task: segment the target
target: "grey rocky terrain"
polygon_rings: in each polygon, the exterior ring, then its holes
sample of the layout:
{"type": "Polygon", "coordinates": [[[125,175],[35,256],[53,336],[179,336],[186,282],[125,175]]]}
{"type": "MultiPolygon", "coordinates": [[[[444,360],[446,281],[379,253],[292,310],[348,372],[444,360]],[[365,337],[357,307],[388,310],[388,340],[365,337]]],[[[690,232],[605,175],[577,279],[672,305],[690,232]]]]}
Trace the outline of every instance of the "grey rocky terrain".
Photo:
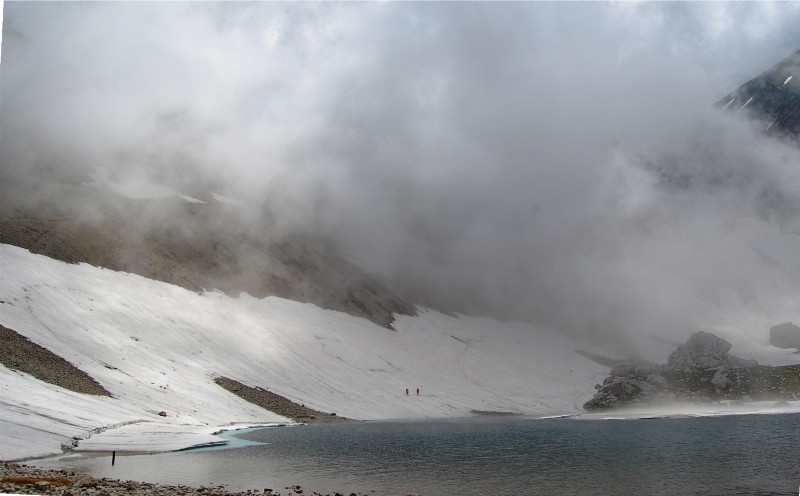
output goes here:
{"type": "Polygon", "coordinates": [[[335,412],[323,412],[309,408],[304,405],[296,403],[282,396],[260,387],[251,387],[229,378],[223,377],[214,378],[215,383],[243,399],[267,410],[301,423],[319,423],[348,422],[353,420],[338,416],[335,412]]]}
{"type": "Polygon", "coordinates": [[[715,106],[731,111],[744,111],[764,121],[769,131],[787,135],[796,138],[800,132],[800,49],[758,76],[745,83],[716,102],[715,106]]]}
{"type": "Polygon", "coordinates": [[[596,394],[583,407],[588,410],[598,410],[637,405],[649,405],[673,401],[704,402],[719,400],[800,400],[800,365],[776,367],[760,365],[754,360],[743,359],[730,354],[731,343],[711,333],[702,331],[694,334],[670,355],[666,364],[639,361],[620,363],[614,366],[604,382],[595,386],[596,394]]]}
{"type": "Polygon", "coordinates": [[[15,331],[0,324],[0,361],[5,367],[27,373],[45,382],[79,393],[106,396],[110,396],[109,392],[89,375],[61,357],[31,341],[15,331]]]}

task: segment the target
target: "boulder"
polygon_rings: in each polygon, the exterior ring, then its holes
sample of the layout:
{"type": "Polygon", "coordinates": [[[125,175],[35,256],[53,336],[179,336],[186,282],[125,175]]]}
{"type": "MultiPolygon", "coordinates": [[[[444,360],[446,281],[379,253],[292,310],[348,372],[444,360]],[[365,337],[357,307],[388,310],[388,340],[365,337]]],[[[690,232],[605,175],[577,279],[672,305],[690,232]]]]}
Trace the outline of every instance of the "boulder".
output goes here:
{"type": "Polygon", "coordinates": [[[703,331],[699,331],[689,337],[684,346],[690,350],[706,352],[728,353],[732,347],[731,343],[711,333],[703,331]]]}
{"type": "Polygon", "coordinates": [[[776,347],[785,349],[794,348],[800,350],[800,327],[790,322],[770,327],[769,343],[776,347]]]}
{"type": "Polygon", "coordinates": [[[583,409],[590,410],[606,409],[627,404],[634,400],[642,393],[643,389],[641,381],[627,378],[610,376],[604,381],[603,385],[591,399],[583,405],[583,409]]]}
{"type": "Polygon", "coordinates": [[[711,333],[701,331],[692,335],[684,345],[679,346],[677,350],[668,357],[668,365],[672,370],[684,371],[717,369],[724,366],[737,366],[727,352],[733,347],[731,343],[711,333]]]}

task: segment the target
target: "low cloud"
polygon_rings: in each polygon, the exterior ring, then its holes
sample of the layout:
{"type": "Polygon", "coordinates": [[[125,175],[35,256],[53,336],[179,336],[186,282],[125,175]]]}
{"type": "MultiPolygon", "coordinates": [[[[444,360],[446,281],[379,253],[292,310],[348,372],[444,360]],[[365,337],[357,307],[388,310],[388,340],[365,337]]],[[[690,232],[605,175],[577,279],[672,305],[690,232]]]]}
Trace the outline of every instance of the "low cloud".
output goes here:
{"type": "Polygon", "coordinates": [[[157,4],[9,3],[5,10],[2,76],[3,182],[7,185],[105,168],[113,180],[137,178],[164,184],[190,195],[209,189],[273,213],[292,226],[324,234],[357,263],[382,276],[415,301],[445,309],[533,321],[582,336],[684,335],[693,329],[724,286],[746,301],[762,288],[789,292],[791,278],[765,271],[761,233],[795,230],[800,180],[797,146],[764,136],[764,124],[715,111],[710,104],[800,47],[800,8],[793,4],[244,4],[157,4]]]}

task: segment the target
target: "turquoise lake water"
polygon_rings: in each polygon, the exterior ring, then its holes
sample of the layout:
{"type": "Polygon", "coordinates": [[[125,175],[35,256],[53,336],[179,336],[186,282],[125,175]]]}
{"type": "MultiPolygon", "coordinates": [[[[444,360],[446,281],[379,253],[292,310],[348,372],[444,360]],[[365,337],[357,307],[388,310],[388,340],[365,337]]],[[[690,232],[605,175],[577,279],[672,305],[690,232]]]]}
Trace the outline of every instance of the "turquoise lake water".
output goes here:
{"type": "Polygon", "coordinates": [[[459,420],[370,422],[256,429],[233,434],[256,444],[226,449],[194,450],[165,454],[118,457],[114,468],[106,456],[76,456],[40,463],[93,473],[98,476],[188,485],[223,484],[234,490],[273,488],[277,490],[297,483],[307,492],[356,492],[380,495],[404,495],[414,492],[430,496],[509,495],[797,495],[800,484],[800,414],[624,420],[485,418],[459,420]]]}

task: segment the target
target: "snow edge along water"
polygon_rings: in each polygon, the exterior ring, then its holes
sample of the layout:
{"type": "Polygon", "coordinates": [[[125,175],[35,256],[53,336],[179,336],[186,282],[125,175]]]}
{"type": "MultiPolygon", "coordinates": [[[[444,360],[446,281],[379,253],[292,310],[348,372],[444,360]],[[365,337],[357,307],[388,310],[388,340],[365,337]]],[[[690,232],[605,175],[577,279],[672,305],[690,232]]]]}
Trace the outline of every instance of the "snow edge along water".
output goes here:
{"type": "MultiPolygon", "coordinates": [[[[113,394],[107,398],[71,392],[0,365],[0,460],[21,460],[61,454],[63,450],[159,452],[221,442],[218,432],[244,426],[288,424],[292,421],[244,401],[213,383],[217,376],[233,377],[247,385],[267,388],[297,403],[355,419],[368,420],[467,417],[474,411],[508,412],[534,416],[568,415],[595,419],[580,408],[609,370],[574,350],[601,352],[557,333],[525,323],[495,321],[487,318],[445,315],[425,309],[417,317],[398,316],[394,332],[353,316],[275,297],[256,299],[244,293],[235,299],[216,292],[197,293],[142,277],[81,264],[70,265],[8,245],[0,245],[0,322],[71,362],[99,381],[113,394]]],[[[691,415],[713,415],[773,411],[779,413],[800,410],[800,402],[790,402],[782,410],[763,405],[712,406],[691,415]]],[[[686,415],[686,409],[670,412],[647,410],[640,417],[686,415]]],[[[604,417],[636,416],[617,412],[604,417]]]]}
{"type": "Polygon", "coordinates": [[[84,370],[113,393],[110,398],[88,396],[62,389],[1,365],[2,393],[0,408],[0,460],[18,460],[61,453],[63,448],[79,451],[168,451],[220,440],[213,433],[235,425],[281,424],[290,421],[250,404],[212,383],[214,377],[229,376],[249,385],[266,387],[298,403],[357,419],[464,417],[472,410],[505,411],[528,414],[577,413],[606,368],[573,352],[579,343],[551,331],[522,323],[503,323],[483,318],[445,315],[428,310],[415,317],[398,316],[395,333],[352,316],[276,297],[256,299],[244,294],[234,299],[216,292],[198,294],[168,284],[84,264],[70,265],[8,245],[0,245],[0,322],[84,370]],[[420,387],[421,395],[405,396],[404,389],[420,387]]]}

